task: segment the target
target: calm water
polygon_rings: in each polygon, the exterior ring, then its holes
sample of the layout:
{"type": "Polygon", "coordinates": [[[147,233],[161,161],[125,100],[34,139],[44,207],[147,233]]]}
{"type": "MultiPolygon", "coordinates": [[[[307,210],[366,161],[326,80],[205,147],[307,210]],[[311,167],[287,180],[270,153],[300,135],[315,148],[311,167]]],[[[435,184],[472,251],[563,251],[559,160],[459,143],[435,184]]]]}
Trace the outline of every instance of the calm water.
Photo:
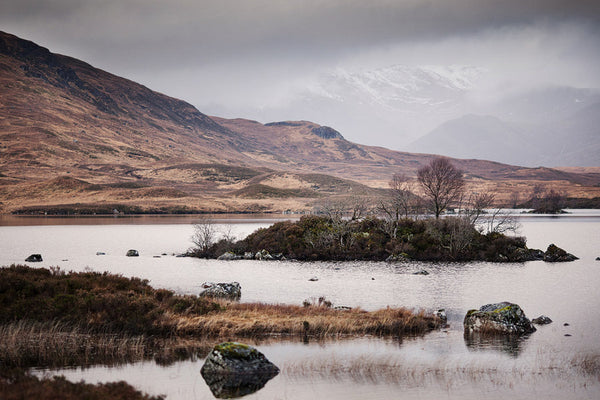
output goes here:
{"type": "MultiPolygon", "coordinates": [[[[190,218],[92,219],[0,219],[0,265],[20,263],[31,253],[41,253],[45,261],[31,266],[59,266],[65,270],[80,271],[90,269],[149,279],[153,286],[172,289],[180,293],[197,294],[203,281],[239,281],[242,287],[242,300],[299,304],[306,298],[323,295],[338,305],[376,309],[389,305],[429,309],[446,308],[451,326],[446,330],[402,341],[368,338],[319,343],[273,342],[256,344],[283,371],[261,390],[244,398],[271,399],[312,399],[317,395],[331,399],[394,398],[422,399],[437,398],[512,398],[595,399],[600,397],[600,377],[584,373],[579,367],[583,358],[600,354],[600,260],[600,212],[577,212],[566,217],[523,217],[521,234],[527,237],[529,246],[545,249],[552,242],[581,257],[577,262],[562,264],[535,262],[520,264],[471,263],[467,264],[314,263],[241,261],[227,262],[174,257],[191,246],[190,237],[193,231],[190,218]],[[556,322],[540,328],[527,339],[517,342],[466,342],[462,334],[462,319],[467,310],[487,303],[507,300],[520,304],[530,319],[544,313],[556,322]],[[130,248],[137,249],[142,256],[131,259],[123,255],[130,248]],[[431,275],[412,275],[421,268],[431,275]],[[316,282],[307,281],[312,275],[320,279],[316,282]],[[107,254],[97,257],[98,250],[107,254]]],[[[214,398],[199,373],[203,360],[182,362],[166,367],[147,362],[117,367],[98,367],[57,371],[72,380],[101,381],[126,380],[142,390],[154,394],[167,394],[170,399],[208,399],[214,398]]],[[[272,224],[273,219],[218,220],[221,228],[241,237],[258,228],[272,224]]]]}

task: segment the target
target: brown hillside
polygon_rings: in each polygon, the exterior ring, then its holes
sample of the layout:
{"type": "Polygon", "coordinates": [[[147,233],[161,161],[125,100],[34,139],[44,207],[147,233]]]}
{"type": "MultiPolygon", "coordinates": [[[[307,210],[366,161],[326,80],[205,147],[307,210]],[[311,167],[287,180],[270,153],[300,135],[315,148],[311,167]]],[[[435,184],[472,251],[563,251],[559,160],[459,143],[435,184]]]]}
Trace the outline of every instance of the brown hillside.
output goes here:
{"type": "MultiPolygon", "coordinates": [[[[411,175],[434,156],[399,152],[351,143],[334,130],[306,121],[265,124],[241,119],[228,120],[205,115],[188,103],[172,98],[69,57],[56,54],[31,42],[0,31],[0,213],[24,209],[46,210],[52,206],[65,210],[76,205],[87,210],[104,210],[115,205],[133,210],[169,212],[214,211],[280,211],[290,209],[305,210],[331,196],[378,195],[377,187],[385,187],[393,174],[399,172],[411,175]]],[[[465,173],[474,188],[492,188],[502,197],[508,198],[512,191],[527,191],[534,184],[540,182],[562,188],[574,195],[589,197],[600,195],[600,176],[597,172],[523,168],[477,160],[453,160],[465,173]]]]}

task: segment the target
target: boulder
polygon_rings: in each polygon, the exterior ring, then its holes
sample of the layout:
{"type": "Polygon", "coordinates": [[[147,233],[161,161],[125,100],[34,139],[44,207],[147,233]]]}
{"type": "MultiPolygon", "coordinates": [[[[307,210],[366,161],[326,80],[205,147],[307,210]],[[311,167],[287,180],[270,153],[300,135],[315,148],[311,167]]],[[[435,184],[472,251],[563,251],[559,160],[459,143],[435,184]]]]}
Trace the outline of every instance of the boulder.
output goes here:
{"type": "Polygon", "coordinates": [[[439,309],[433,314],[436,316],[444,323],[444,326],[447,322],[447,315],[445,309],[439,309]]]}
{"type": "Polygon", "coordinates": [[[309,277],[308,281],[314,282],[319,280],[318,277],[314,276],[310,278],[309,277]]]}
{"type": "Polygon", "coordinates": [[[224,283],[220,283],[204,282],[202,285],[203,291],[198,295],[202,297],[221,298],[231,300],[239,300],[241,297],[241,287],[238,282],[224,283]]]}
{"type": "Polygon", "coordinates": [[[429,273],[425,270],[420,270],[418,271],[413,273],[413,275],[429,275],[429,273]]]}
{"type": "Polygon", "coordinates": [[[240,397],[255,392],[263,387],[268,381],[279,373],[279,368],[269,361],[263,354],[253,347],[245,344],[234,342],[227,342],[215,346],[204,362],[200,372],[215,397],[222,398],[240,397]]]}
{"type": "Polygon", "coordinates": [[[104,252],[99,251],[95,253],[97,254],[95,255],[99,256],[106,255],[106,253],[104,252]]]}
{"type": "Polygon", "coordinates": [[[503,302],[499,303],[489,304],[483,306],[478,310],[469,310],[464,319],[464,333],[501,334],[508,334],[521,335],[534,332],[536,329],[525,315],[522,309],[516,304],[508,302],[503,302]]]}
{"type": "Polygon", "coordinates": [[[43,260],[41,254],[32,254],[26,258],[25,261],[28,262],[42,262],[43,260]]]}
{"type": "Polygon", "coordinates": [[[595,261],[596,259],[596,261],[600,261],[600,257],[596,257],[595,261]]]}
{"type": "Polygon", "coordinates": [[[386,258],[385,262],[406,262],[410,261],[410,260],[409,256],[405,253],[400,253],[402,254],[392,254],[386,258]]]}
{"type": "Polygon", "coordinates": [[[126,256],[129,257],[137,257],[139,256],[139,252],[137,250],[131,249],[127,251],[126,256]]]}
{"type": "Polygon", "coordinates": [[[254,253],[250,252],[245,252],[243,256],[243,259],[248,260],[253,260],[254,258],[254,253]]]}
{"type": "Polygon", "coordinates": [[[550,318],[544,315],[542,315],[538,317],[533,319],[532,320],[531,322],[538,325],[544,325],[549,324],[553,322],[550,318]]]}
{"type": "Polygon", "coordinates": [[[545,252],[543,260],[547,262],[568,262],[573,261],[579,259],[572,254],[568,253],[564,250],[553,244],[550,244],[545,252]]]}
{"type": "Polygon", "coordinates": [[[273,257],[268,251],[263,249],[263,250],[257,252],[254,257],[257,260],[273,260],[273,257]]]}
{"type": "Polygon", "coordinates": [[[241,257],[232,252],[226,252],[217,258],[217,260],[224,260],[226,261],[237,260],[241,259],[241,257]]]}

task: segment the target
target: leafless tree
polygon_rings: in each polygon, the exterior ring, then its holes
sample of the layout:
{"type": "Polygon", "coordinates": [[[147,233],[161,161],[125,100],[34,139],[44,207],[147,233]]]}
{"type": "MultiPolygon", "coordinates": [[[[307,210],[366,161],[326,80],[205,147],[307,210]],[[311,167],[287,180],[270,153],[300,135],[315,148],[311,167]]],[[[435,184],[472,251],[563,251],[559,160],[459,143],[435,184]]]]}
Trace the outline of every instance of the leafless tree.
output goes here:
{"type": "Polygon", "coordinates": [[[434,159],[427,165],[419,169],[417,173],[417,177],[436,219],[448,208],[451,203],[459,199],[463,193],[464,189],[464,180],[462,176],[462,172],[453,166],[451,162],[445,158],[439,157],[434,159]]]}
{"type": "Polygon", "coordinates": [[[194,224],[194,232],[191,239],[192,243],[196,246],[197,249],[203,253],[205,252],[217,241],[218,231],[215,226],[214,221],[208,218],[201,217],[199,221],[194,224]]]}

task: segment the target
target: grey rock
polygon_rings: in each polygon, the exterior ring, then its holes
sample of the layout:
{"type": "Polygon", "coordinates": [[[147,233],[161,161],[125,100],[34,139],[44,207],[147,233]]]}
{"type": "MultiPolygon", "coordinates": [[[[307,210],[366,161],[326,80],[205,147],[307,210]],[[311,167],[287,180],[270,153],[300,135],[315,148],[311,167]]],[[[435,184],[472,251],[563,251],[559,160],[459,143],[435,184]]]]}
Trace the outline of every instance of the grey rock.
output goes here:
{"type": "Polygon", "coordinates": [[[42,262],[43,260],[41,254],[32,254],[26,258],[25,261],[28,262],[42,262]]]}
{"type": "Polygon", "coordinates": [[[319,277],[314,276],[310,278],[309,277],[308,281],[312,281],[312,282],[320,280],[317,278],[319,277]]]}
{"type": "Polygon", "coordinates": [[[553,322],[550,318],[544,315],[542,315],[538,317],[533,319],[532,320],[531,322],[538,325],[544,325],[549,324],[553,322]]]}
{"type": "Polygon", "coordinates": [[[256,253],[254,258],[257,260],[273,260],[273,256],[266,250],[262,249],[264,250],[259,251],[256,253]]]}
{"type": "Polygon", "coordinates": [[[239,300],[241,297],[241,287],[238,282],[224,283],[220,283],[204,282],[202,285],[203,291],[198,295],[202,297],[220,298],[232,300],[239,300]]]}
{"type": "Polygon", "coordinates": [[[131,249],[127,251],[126,256],[129,257],[137,257],[139,256],[139,252],[137,250],[131,249]]]}
{"type": "Polygon", "coordinates": [[[250,252],[245,252],[243,256],[243,259],[247,260],[251,260],[254,259],[254,253],[250,252]]]}
{"type": "Polygon", "coordinates": [[[105,252],[101,252],[100,251],[96,252],[97,257],[98,256],[105,255],[107,254],[105,252]]]}
{"type": "Polygon", "coordinates": [[[439,309],[433,314],[436,316],[445,323],[447,322],[447,315],[445,309],[439,309]]]}
{"type": "Polygon", "coordinates": [[[564,250],[553,244],[550,244],[545,252],[543,260],[547,262],[568,262],[573,261],[579,259],[572,254],[568,253],[564,250]]]}
{"type": "Polygon", "coordinates": [[[419,270],[421,271],[414,272],[413,275],[429,275],[429,273],[425,270],[419,270]]]}
{"type": "Polygon", "coordinates": [[[241,257],[232,252],[226,252],[217,258],[217,260],[223,260],[228,261],[237,260],[241,259],[241,257]]]}
{"type": "Polygon", "coordinates": [[[600,257],[596,257],[595,261],[596,259],[596,261],[600,261],[600,257]]]}
{"type": "Polygon", "coordinates": [[[263,387],[268,381],[279,373],[279,368],[267,359],[263,354],[253,347],[245,344],[234,342],[227,342],[215,346],[204,362],[200,372],[215,397],[222,398],[240,397],[255,392],[263,387]]]}
{"type": "Polygon", "coordinates": [[[469,310],[464,319],[464,327],[465,333],[500,334],[510,334],[521,335],[534,332],[536,329],[525,315],[522,309],[516,304],[508,302],[502,302],[500,303],[488,304],[483,306],[478,310],[469,310]]]}
{"type": "Polygon", "coordinates": [[[400,254],[393,254],[387,257],[385,261],[388,262],[405,262],[410,261],[409,257],[406,254],[402,253],[400,254]]]}

